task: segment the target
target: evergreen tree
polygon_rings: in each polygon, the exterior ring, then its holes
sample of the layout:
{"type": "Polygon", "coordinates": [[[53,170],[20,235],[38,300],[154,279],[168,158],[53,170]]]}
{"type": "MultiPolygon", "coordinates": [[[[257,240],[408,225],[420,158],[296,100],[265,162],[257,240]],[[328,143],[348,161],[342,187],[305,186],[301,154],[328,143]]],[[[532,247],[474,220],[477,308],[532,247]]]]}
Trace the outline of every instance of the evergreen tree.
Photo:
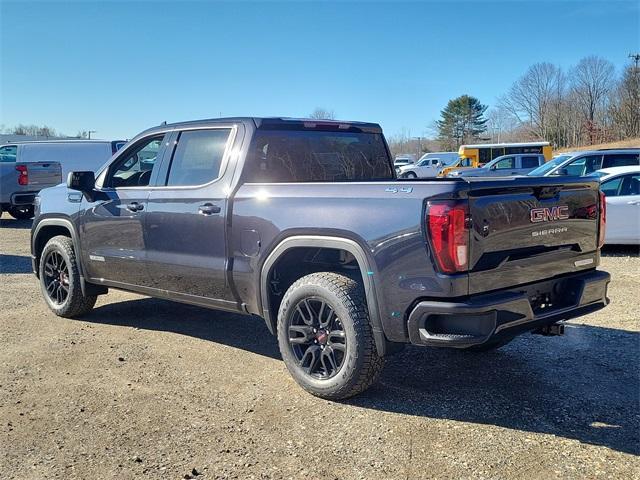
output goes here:
{"type": "Polygon", "coordinates": [[[441,112],[441,119],[436,122],[437,127],[439,134],[439,140],[445,149],[452,150],[456,150],[463,144],[472,143],[479,139],[480,134],[486,131],[486,126],[487,120],[484,116],[487,106],[481,104],[477,98],[467,95],[462,95],[460,97],[450,100],[447,105],[441,112]]]}

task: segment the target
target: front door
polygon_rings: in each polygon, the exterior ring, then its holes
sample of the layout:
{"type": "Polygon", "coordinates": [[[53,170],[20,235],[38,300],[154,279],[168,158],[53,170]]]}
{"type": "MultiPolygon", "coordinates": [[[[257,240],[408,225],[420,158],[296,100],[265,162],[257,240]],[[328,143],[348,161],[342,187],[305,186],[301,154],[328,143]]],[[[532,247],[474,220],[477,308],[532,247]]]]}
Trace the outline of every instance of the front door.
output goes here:
{"type": "Polygon", "coordinates": [[[179,132],[172,152],[168,152],[160,175],[164,178],[164,186],[159,186],[151,190],[147,205],[146,234],[148,267],[155,288],[184,295],[183,300],[192,300],[199,303],[212,303],[222,308],[235,308],[236,303],[226,280],[227,259],[226,248],[226,222],[227,196],[225,187],[221,181],[232,142],[235,136],[235,129],[229,125],[217,128],[186,130],[179,132]]]}
{"type": "Polygon", "coordinates": [[[611,244],[621,243],[626,244],[637,243],[640,236],[640,173],[630,173],[602,182],[601,189],[606,196],[606,219],[605,242],[611,244]]]}
{"type": "Polygon", "coordinates": [[[83,197],[79,221],[80,235],[85,275],[90,279],[116,283],[128,286],[148,286],[150,282],[145,265],[146,255],[146,243],[144,231],[149,184],[159,165],[158,160],[165,150],[164,134],[143,138],[121,153],[99,178],[92,198],[83,197]]]}

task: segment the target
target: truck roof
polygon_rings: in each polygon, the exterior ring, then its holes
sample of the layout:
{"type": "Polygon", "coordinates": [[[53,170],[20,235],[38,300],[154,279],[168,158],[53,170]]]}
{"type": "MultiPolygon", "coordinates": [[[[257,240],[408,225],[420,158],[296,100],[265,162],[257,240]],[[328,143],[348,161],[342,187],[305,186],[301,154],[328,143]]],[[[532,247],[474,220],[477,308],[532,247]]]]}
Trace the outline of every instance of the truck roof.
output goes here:
{"type": "Polygon", "coordinates": [[[223,117],[221,118],[216,118],[196,120],[172,123],[159,125],[151,128],[141,133],[147,133],[156,130],[161,130],[188,127],[214,125],[220,123],[252,123],[257,129],[275,129],[282,128],[287,129],[314,128],[331,127],[340,130],[355,130],[372,133],[382,133],[382,129],[379,124],[366,122],[301,118],[277,117],[223,117]]]}

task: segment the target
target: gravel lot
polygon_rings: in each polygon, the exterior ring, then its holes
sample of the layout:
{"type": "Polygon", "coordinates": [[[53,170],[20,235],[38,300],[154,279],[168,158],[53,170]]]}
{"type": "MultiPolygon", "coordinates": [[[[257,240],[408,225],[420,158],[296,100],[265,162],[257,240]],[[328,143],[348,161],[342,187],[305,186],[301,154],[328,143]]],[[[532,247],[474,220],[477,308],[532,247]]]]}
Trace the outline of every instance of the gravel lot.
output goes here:
{"type": "Polygon", "coordinates": [[[326,402],[306,394],[293,382],[280,359],[275,340],[258,320],[113,291],[100,299],[96,309],[82,321],[57,318],[44,306],[35,277],[29,272],[29,222],[17,222],[4,215],[0,231],[0,273],[2,284],[0,324],[0,475],[3,479],[142,478],[294,478],[361,479],[420,478],[640,478],[640,257],[631,249],[608,250],[601,265],[613,275],[610,307],[571,323],[564,337],[523,336],[496,353],[478,354],[409,347],[389,361],[380,383],[360,397],[344,403],[326,402]]]}

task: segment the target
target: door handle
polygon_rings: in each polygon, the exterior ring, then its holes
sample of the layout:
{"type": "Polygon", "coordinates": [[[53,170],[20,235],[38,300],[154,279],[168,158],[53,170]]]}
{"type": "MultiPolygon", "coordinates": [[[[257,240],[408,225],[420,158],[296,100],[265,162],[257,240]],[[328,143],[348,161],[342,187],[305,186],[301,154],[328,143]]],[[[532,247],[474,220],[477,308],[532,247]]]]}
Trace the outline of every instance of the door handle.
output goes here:
{"type": "Polygon", "coordinates": [[[128,210],[132,212],[136,212],[140,211],[144,209],[144,205],[141,204],[137,202],[130,202],[126,207],[128,210]]]}
{"type": "Polygon", "coordinates": [[[633,200],[626,203],[629,205],[640,205],[640,200],[633,200]]]}
{"type": "Polygon", "coordinates": [[[200,214],[204,215],[208,215],[217,214],[221,212],[221,208],[218,206],[211,203],[206,203],[202,205],[200,205],[198,210],[200,214]]]}

